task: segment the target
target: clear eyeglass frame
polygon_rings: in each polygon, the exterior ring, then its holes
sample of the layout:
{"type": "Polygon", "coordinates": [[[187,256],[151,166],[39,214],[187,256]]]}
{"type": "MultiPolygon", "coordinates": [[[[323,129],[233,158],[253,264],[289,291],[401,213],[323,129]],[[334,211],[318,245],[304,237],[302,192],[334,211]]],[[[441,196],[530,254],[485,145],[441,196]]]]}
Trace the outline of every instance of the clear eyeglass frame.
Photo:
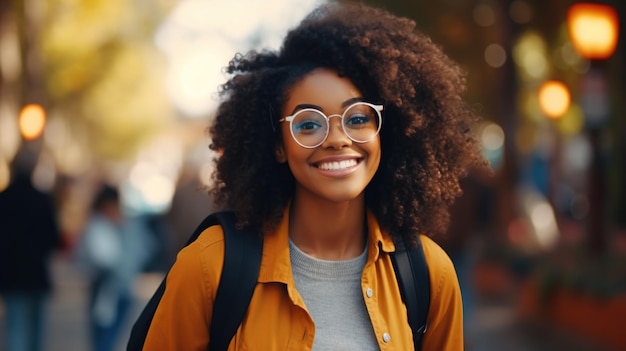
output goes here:
{"type": "Polygon", "coordinates": [[[328,116],[321,111],[313,108],[306,108],[298,111],[292,115],[281,118],[278,122],[289,122],[290,124],[289,128],[291,136],[296,143],[302,147],[311,149],[319,146],[325,142],[328,137],[330,130],[330,118],[339,117],[341,121],[342,130],[347,137],[354,142],[359,143],[365,143],[371,141],[379,134],[382,124],[382,117],[383,105],[377,105],[365,102],[357,102],[348,106],[341,115],[337,114],[328,115],[328,116]],[[355,139],[346,131],[344,121],[346,113],[356,106],[361,106],[361,105],[370,107],[376,112],[378,119],[377,130],[368,140],[359,140],[355,139]],[[300,142],[294,133],[293,122],[296,116],[306,112],[316,112],[323,116],[326,120],[327,126],[325,134],[319,143],[312,145],[305,145],[300,142]]]}

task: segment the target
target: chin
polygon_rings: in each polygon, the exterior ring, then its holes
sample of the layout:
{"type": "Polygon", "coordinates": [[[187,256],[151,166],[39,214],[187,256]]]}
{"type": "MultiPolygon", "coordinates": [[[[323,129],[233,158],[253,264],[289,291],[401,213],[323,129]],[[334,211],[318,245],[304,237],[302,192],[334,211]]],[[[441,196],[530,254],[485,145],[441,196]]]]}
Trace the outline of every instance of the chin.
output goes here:
{"type": "Polygon", "coordinates": [[[361,198],[364,194],[364,189],[358,189],[352,190],[343,188],[343,191],[337,191],[322,197],[333,203],[341,203],[353,201],[361,198]]]}

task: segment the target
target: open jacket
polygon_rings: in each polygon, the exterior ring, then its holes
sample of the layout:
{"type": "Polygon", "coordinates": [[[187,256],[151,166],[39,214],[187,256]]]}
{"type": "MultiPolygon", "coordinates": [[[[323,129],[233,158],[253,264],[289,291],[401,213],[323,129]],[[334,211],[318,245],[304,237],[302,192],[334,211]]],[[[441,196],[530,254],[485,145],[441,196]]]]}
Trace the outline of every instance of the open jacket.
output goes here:
{"type": "MultiPolygon", "coordinates": [[[[167,287],[155,314],[144,345],[144,350],[206,350],[210,338],[209,331],[214,301],[222,269],[224,252],[223,231],[220,226],[214,226],[205,230],[198,239],[180,252],[167,278],[167,287]]],[[[291,267],[288,238],[289,216],[287,209],[283,219],[274,232],[265,236],[261,266],[257,284],[245,317],[230,344],[229,351],[240,350],[311,350],[315,336],[315,326],[301,296],[296,289],[291,267]]],[[[361,285],[366,306],[380,350],[413,350],[412,332],[408,323],[406,309],[402,301],[389,253],[396,250],[391,237],[381,231],[377,219],[368,212],[368,227],[369,233],[367,261],[362,274],[361,285]]],[[[444,251],[428,237],[422,235],[421,240],[429,269],[431,296],[427,330],[423,339],[422,350],[451,351],[463,350],[462,302],[456,274],[452,263],[444,251]]]]}

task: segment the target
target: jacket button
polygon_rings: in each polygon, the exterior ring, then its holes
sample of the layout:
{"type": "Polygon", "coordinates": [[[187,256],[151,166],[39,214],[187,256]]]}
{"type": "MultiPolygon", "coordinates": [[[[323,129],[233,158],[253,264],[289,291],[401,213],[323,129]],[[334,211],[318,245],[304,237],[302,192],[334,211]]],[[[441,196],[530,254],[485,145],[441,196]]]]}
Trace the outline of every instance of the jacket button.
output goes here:
{"type": "Polygon", "coordinates": [[[383,336],[383,342],[387,343],[390,342],[391,337],[390,336],[388,333],[384,333],[383,336]]]}
{"type": "Polygon", "coordinates": [[[371,288],[367,288],[366,291],[366,295],[369,299],[370,298],[373,296],[373,290],[371,288]]]}

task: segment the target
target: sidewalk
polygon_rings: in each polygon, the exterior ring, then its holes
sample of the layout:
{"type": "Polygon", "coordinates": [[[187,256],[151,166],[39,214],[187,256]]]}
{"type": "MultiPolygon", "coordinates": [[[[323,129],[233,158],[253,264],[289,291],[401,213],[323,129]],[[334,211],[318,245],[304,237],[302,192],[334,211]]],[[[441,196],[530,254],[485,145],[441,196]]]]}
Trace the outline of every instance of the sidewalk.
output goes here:
{"type": "MultiPolygon", "coordinates": [[[[466,351],[493,351],[497,350],[520,351],[612,351],[600,349],[574,337],[554,330],[549,326],[529,325],[519,322],[516,318],[510,301],[478,301],[473,319],[472,330],[467,336],[471,344],[466,351]]],[[[46,345],[49,347],[44,351],[89,351],[87,317],[85,311],[87,295],[85,282],[63,257],[59,257],[54,260],[52,268],[56,290],[52,297],[48,316],[49,320],[46,345]]],[[[161,277],[145,275],[138,283],[138,304],[129,319],[125,334],[120,341],[118,351],[123,351],[132,323],[151,294],[160,282],[161,277]]],[[[4,336],[3,318],[0,318],[0,341],[4,336]]],[[[0,305],[0,317],[2,317],[2,309],[0,305]]]]}
{"type": "MultiPolygon", "coordinates": [[[[88,296],[87,291],[87,283],[64,257],[59,256],[54,259],[51,269],[55,288],[51,297],[47,318],[48,322],[46,334],[45,351],[89,351],[88,319],[86,309],[88,296]]],[[[124,335],[122,336],[117,350],[121,351],[125,350],[125,344],[128,338],[132,324],[139,313],[142,306],[159,284],[162,276],[151,276],[147,275],[138,282],[138,301],[128,320],[124,335]]],[[[0,299],[0,351],[3,350],[4,328],[3,307],[0,299]]]]}

